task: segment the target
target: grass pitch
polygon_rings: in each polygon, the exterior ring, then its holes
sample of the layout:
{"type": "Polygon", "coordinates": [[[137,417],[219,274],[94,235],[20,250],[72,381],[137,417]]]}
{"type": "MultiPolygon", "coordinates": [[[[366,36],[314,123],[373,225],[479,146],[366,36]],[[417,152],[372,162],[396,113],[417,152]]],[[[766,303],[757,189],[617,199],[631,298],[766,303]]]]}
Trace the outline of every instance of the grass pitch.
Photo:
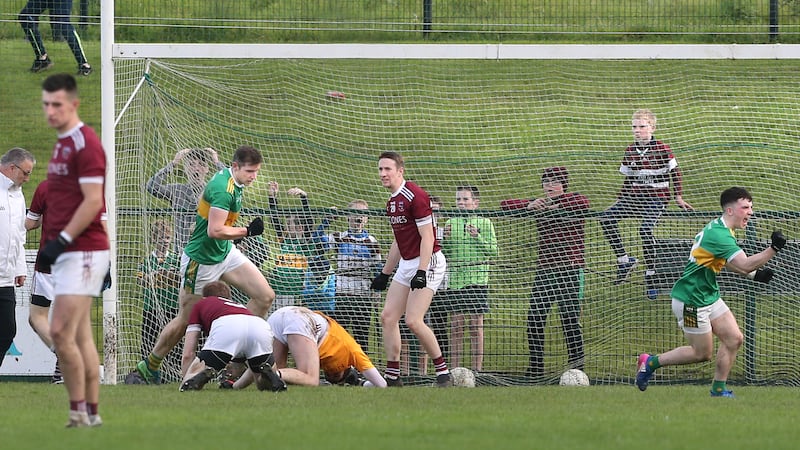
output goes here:
{"type": "Polygon", "coordinates": [[[774,387],[734,387],[737,399],[709,398],[707,386],[655,386],[643,393],[632,386],[547,387],[490,387],[441,389],[418,387],[385,390],[335,387],[304,388],[292,387],[286,392],[277,394],[254,391],[220,391],[212,386],[201,392],[178,393],[176,384],[160,386],[103,386],[101,390],[101,414],[105,423],[98,429],[65,429],[67,400],[64,388],[43,383],[9,382],[0,383],[0,397],[5,407],[0,412],[0,435],[5,449],[195,449],[199,448],[340,449],[454,449],[566,449],[581,448],[604,449],[697,449],[795,448],[800,434],[793,419],[800,396],[798,389],[774,387]]]}

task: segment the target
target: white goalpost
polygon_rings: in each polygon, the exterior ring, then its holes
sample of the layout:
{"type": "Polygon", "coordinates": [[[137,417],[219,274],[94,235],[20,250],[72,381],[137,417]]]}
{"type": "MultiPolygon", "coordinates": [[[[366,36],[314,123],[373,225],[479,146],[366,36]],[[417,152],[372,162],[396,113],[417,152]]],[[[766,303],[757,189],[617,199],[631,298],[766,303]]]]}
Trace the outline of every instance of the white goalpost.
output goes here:
{"type": "MultiPolygon", "coordinates": [[[[489,309],[484,318],[484,350],[478,383],[508,385],[554,382],[572,365],[566,354],[573,343],[563,334],[557,305],[549,312],[545,329],[544,380],[531,378],[527,328],[531,289],[538,267],[537,215],[501,209],[503,200],[542,198],[541,174],[546,167],[565,166],[569,171],[569,189],[586,195],[592,204],[586,220],[585,279],[580,319],[584,352],[580,365],[594,382],[631,383],[637,353],[665,351],[684,342],[669,308],[669,291],[689,253],[687,243],[718,211],[719,192],[735,184],[747,187],[755,197],[757,221],[737,237],[748,254],[762,249],[774,227],[793,239],[800,235],[800,201],[789,194],[800,186],[797,62],[800,58],[800,45],[563,45],[459,44],[146,44],[113,42],[113,24],[103,23],[103,141],[113,160],[108,202],[114,247],[115,288],[104,304],[106,382],[120,381],[142,356],[146,342],[161,330],[142,328],[144,310],[165,321],[170,309],[155,304],[171,286],[153,284],[143,273],[142,261],[156,248],[152,227],[171,221],[177,211],[147,191],[149,180],[183,148],[214,148],[226,164],[238,145],[253,145],[266,157],[258,181],[244,193],[243,224],[256,215],[282,220],[298,214],[332,232],[347,229],[347,204],[356,198],[368,201],[368,230],[377,237],[385,256],[392,237],[382,212],[388,194],[378,181],[376,159],[382,150],[398,150],[407,160],[406,176],[443,200],[439,224],[467,215],[455,205],[456,186],[476,186],[481,190],[478,214],[493,221],[499,250],[490,263],[489,309]],[[625,147],[632,141],[631,114],[642,107],[652,110],[658,118],[656,137],[671,146],[683,174],[684,198],[695,206],[695,212],[681,212],[672,201],[656,227],[657,256],[652,263],[659,276],[655,301],[644,296],[644,264],[624,284],[614,284],[616,261],[596,216],[612,204],[623,180],[618,171],[625,147]],[[296,186],[308,192],[309,211],[285,191],[296,186]],[[278,209],[269,207],[268,181],[279,182],[278,209]]],[[[800,384],[792,359],[798,350],[796,302],[800,299],[795,271],[798,255],[792,244],[770,265],[778,272],[770,286],[758,286],[725,272],[721,278],[723,293],[745,332],[746,344],[732,377],[749,383],[800,384]]],[[[260,242],[250,242],[247,247],[273,285],[285,285],[276,268],[276,256],[285,250],[271,227],[260,242]]],[[[445,343],[445,358],[467,368],[476,364],[474,339],[455,345],[451,319],[434,330],[445,343]]],[[[377,301],[363,312],[370,324],[366,351],[380,369],[385,367],[377,301]]],[[[654,382],[676,383],[709,378],[713,369],[708,365],[665,369],[654,382]]],[[[411,341],[402,370],[422,383],[434,372],[418,357],[419,347],[411,341]]],[[[628,218],[620,222],[627,253],[642,259],[639,220],[628,218]]],[[[165,181],[178,184],[187,178],[177,166],[165,181]]],[[[335,255],[330,252],[331,272],[336,273],[335,255]]],[[[173,380],[176,368],[166,366],[173,380]]]]}

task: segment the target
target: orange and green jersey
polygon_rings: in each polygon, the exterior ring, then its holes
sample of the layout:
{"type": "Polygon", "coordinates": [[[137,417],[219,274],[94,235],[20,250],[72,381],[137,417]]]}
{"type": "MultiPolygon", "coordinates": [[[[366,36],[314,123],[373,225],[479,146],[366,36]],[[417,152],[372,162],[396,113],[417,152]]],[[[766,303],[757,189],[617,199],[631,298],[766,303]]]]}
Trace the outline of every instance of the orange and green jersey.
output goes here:
{"type": "Polygon", "coordinates": [[[672,297],[688,305],[700,307],[711,305],[720,298],[720,292],[717,280],[717,276],[729,261],[743,251],[738,245],[733,230],[726,226],[722,218],[718,218],[705,226],[695,237],[688,261],[681,277],[674,285],[671,293],[672,297]]]}
{"type": "Polygon", "coordinates": [[[218,208],[228,212],[225,222],[225,226],[233,226],[238,218],[242,201],[243,186],[236,183],[230,169],[226,168],[216,173],[207,184],[198,205],[194,230],[184,251],[192,260],[204,265],[212,265],[220,263],[226,258],[232,247],[232,242],[228,240],[213,239],[208,236],[208,221],[210,208],[218,208]]]}

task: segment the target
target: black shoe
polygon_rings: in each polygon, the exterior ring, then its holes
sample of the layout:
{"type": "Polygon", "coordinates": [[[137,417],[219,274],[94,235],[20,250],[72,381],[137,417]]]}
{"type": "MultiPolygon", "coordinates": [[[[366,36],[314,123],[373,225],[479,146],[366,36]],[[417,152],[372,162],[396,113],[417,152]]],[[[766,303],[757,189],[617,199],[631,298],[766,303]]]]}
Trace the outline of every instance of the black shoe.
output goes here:
{"type": "Polygon", "coordinates": [[[77,75],[82,76],[87,76],[91,74],[93,70],[91,66],[87,63],[83,64],[78,67],[77,75]]]}
{"type": "Polygon", "coordinates": [[[182,392],[196,390],[201,390],[205,385],[209,381],[214,378],[215,374],[214,370],[210,368],[206,368],[206,369],[187,380],[182,384],[179,390],[182,392]]]}
{"type": "Polygon", "coordinates": [[[397,377],[393,379],[388,377],[385,377],[386,382],[388,387],[403,387],[403,383],[401,378],[397,377]]]}
{"type": "Polygon", "coordinates": [[[436,380],[436,386],[444,388],[445,387],[451,387],[453,386],[453,382],[452,378],[449,373],[447,373],[443,374],[437,375],[436,380]]]}
{"type": "Polygon", "coordinates": [[[262,391],[267,390],[274,392],[287,391],[287,386],[278,373],[274,368],[274,364],[270,364],[269,362],[266,362],[259,367],[259,376],[256,383],[258,390],[262,391]]]}
{"type": "Polygon", "coordinates": [[[35,59],[33,64],[30,69],[31,72],[36,73],[46,70],[50,68],[54,65],[50,58],[46,57],[45,59],[35,59]]]}

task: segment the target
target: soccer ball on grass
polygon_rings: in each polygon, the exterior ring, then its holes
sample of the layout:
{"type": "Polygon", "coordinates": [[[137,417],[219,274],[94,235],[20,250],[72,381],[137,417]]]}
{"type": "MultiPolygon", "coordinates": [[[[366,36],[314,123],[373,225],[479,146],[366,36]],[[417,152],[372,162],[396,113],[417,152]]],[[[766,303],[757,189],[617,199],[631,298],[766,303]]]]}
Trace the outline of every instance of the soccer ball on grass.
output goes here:
{"type": "Polygon", "coordinates": [[[476,383],[475,375],[473,371],[468,368],[462,367],[456,367],[450,370],[454,388],[455,387],[475,387],[476,383]]]}
{"type": "Polygon", "coordinates": [[[578,369],[569,369],[562,374],[560,378],[559,385],[564,386],[590,386],[590,381],[587,375],[582,371],[578,369]]]}

